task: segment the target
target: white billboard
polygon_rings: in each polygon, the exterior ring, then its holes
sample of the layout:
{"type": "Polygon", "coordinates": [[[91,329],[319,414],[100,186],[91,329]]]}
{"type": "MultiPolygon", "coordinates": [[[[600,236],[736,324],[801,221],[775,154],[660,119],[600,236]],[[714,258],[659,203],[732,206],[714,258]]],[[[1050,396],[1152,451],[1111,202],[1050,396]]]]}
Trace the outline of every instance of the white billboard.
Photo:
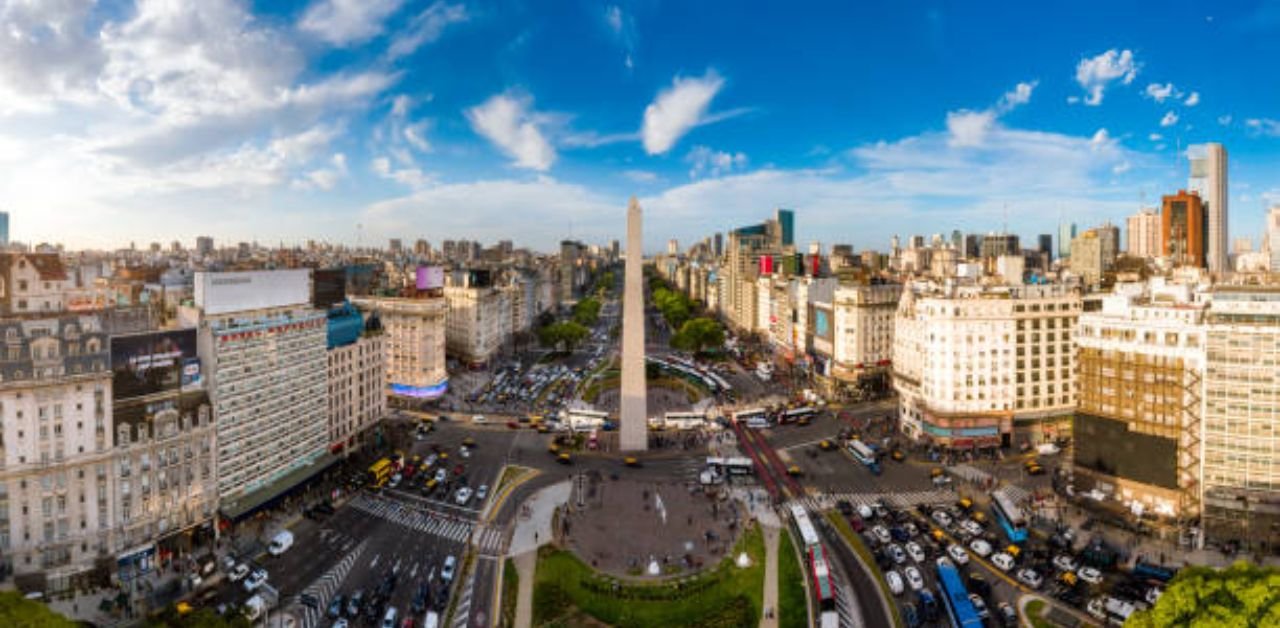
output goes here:
{"type": "Polygon", "coordinates": [[[195,278],[195,303],[208,316],[241,311],[306,304],[311,303],[310,269],[232,272],[197,272],[195,278]]]}

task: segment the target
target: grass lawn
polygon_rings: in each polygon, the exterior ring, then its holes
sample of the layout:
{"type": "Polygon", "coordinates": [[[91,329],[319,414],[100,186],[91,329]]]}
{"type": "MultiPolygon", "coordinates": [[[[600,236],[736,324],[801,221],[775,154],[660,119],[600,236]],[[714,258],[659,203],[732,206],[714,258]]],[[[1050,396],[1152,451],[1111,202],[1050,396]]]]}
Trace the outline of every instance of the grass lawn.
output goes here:
{"type": "Polygon", "coordinates": [[[1043,618],[1042,614],[1046,608],[1046,603],[1042,600],[1034,600],[1026,605],[1027,619],[1035,628],[1056,628],[1055,624],[1043,618]]]}
{"type": "Polygon", "coordinates": [[[828,519],[836,528],[840,534],[874,575],[883,596],[888,600],[895,626],[901,628],[904,624],[898,605],[888,586],[883,574],[879,569],[870,551],[863,543],[858,534],[854,532],[847,520],[837,512],[831,511],[825,514],[828,519]]]}
{"type": "Polygon", "coordinates": [[[518,597],[518,573],[513,560],[509,558],[504,563],[502,582],[502,600],[500,612],[500,626],[506,628],[513,627],[518,597]]]}
{"type": "Polygon", "coordinates": [[[659,584],[628,583],[596,573],[570,552],[546,547],[540,551],[535,578],[533,621],[535,626],[556,625],[580,612],[597,620],[621,628],[665,628],[670,626],[707,627],[733,627],[757,624],[762,611],[765,554],[763,537],[758,527],[753,527],[741,538],[730,556],[714,569],[700,574],[659,584]],[[744,550],[752,560],[752,565],[745,569],[738,568],[732,559],[744,550]]]}
{"type": "Polygon", "coordinates": [[[778,554],[778,606],[779,628],[806,628],[808,621],[808,602],[803,580],[805,575],[789,533],[785,527],[781,533],[778,554]]]}

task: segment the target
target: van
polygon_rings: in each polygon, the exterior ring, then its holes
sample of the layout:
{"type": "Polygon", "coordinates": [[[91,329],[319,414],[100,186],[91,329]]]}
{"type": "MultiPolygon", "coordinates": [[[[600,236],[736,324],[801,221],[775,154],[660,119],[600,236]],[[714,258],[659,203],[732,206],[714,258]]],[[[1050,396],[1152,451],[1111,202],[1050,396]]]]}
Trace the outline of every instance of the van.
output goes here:
{"type": "Polygon", "coordinates": [[[382,628],[396,628],[396,621],[398,614],[396,607],[388,607],[385,613],[381,625],[382,628]]]}
{"type": "Polygon", "coordinates": [[[438,628],[439,624],[439,615],[434,611],[428,611],[423,622],[423,628],[438,628]]]}
{"type": "Polygon", "coordinates": [[[261,596],[255,594],[246,601],[244,607],[244,616],[251,622],[253,622],[262,615],[265,610],[265,602],[261,596]]]}
{"type": "Polygon", "coordinates": [[[294,542],[294,538],[291,532],[287,530],[283,530],[274,536],[268,548],[269,553],[273,556],[278,556],[282,554],[290,548],[294,542]]]}

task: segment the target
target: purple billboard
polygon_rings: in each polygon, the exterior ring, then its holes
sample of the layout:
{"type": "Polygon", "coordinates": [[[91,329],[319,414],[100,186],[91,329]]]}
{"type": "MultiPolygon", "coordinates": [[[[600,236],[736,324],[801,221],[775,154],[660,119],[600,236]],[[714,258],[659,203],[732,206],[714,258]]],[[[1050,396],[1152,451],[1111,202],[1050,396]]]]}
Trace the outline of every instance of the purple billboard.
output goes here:
{"type": "Polygon", "coordinates": [[[444,286],[444,271],[443,267],[435,266],[419,266],[416,271],[416,288],[419,290],[427,290],[441,288],[444,286]]]}

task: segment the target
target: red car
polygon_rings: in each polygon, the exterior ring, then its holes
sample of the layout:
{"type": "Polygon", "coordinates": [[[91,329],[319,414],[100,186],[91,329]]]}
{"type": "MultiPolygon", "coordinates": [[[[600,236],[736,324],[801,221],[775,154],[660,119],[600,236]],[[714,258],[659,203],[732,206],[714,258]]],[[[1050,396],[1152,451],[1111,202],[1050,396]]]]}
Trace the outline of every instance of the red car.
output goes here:
{"type": "Polygon", "coordinates": [[[464,473],[465,469],[462,464],[459,464],[454,467],[453,471],[455,475],[461,475],[464,473]]]}
{"type": "Polygon", "coordinates": [[[508,421],[506,424],[507,428],[515,430],[520,428],[520,427],[519,423],[515,421],[508,421]]]}
{"type": "Polygon", "coordinates": [[[851,516],[849,519],[851,526],[855,533],[862,533],[865,527],[863,522],[861,518],[857,516],[851,516]]]}

